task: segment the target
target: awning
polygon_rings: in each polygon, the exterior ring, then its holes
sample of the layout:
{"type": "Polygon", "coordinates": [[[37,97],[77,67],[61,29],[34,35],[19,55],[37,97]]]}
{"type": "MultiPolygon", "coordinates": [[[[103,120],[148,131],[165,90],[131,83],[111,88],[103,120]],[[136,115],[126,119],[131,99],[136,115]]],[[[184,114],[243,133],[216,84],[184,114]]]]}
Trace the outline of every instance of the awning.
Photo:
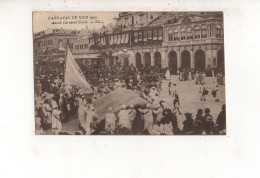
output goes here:
{"type": "Polygon", "coordinates": [[[59,47],[59,51],[65,51],[65,48],[63,47],[59,47]]]}
{"type": "Polygon", "coordinates": [[[129,34],[126,34],[125,41],[125,43],[128,43],[129,39],[129,34]]]}
{"type": "Polygon", "coordinates": [[[100,54],[82,54],[80,55],[74,55],[72,56],[76,59],[96,59],[100,58],[100,54]]]}
{"type": "Polygon", "coordinates": [[[114,44],[118,43],[117,42],[117,35],[114,35],[114,44]]]}
{"type": "Polygon", "coordinates": [[[110,45],[113,45],[113,40],[114,36],[111,36],[110,45]]]}
{"type": "Polygon", "coordinates": [[[123,37],[119,34],[120,35],[116,35],[118,36],[117,43],[118,44],[120,44],[121,40],[121,37],[123,37]]]}
{"type": "Polygon", "coordinates": [[[122,34],[121,43],[125,43],[125,38],[126,34],[122,34]]]}

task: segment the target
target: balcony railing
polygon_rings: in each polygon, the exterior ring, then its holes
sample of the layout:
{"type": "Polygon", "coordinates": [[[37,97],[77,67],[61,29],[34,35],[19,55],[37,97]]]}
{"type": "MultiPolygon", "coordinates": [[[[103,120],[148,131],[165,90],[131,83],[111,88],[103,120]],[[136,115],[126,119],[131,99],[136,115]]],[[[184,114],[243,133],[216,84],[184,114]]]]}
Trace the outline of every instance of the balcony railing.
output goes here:
{"type": "Polygon", "coordinates": [[[206,43],[223,43],[224,41],[224,39],[218,38],[201,38],[199,39],[191,39],[187,40],[171,41],[163,42],[163,46],[166,46],[170,44],[173,45],[186,45],[206,43]]]}

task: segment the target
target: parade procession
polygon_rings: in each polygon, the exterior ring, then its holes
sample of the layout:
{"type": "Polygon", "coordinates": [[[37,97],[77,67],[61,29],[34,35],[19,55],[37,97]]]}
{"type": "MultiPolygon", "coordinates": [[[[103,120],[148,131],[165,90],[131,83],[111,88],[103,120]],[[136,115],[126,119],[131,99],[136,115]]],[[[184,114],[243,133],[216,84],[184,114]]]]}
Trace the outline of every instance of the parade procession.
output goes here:
{"type": "MultiPolygon", "coordinates": [[[[112,12],[111,18],[107,17],[112,11],[93,16],[96,23],[80,26],[76,28],[77,24],[67,23],[60,27],[48,25],[51,28],[35,30],[34,35],[35,128],[35,135],[226,135],[225,65],[224,54],[224,37],[223,16],[222,12],[112,12]]],[[[63,20],[40,14],[36,19],[46,18],[50,21],[57,20],[63,20]]],[[[86,22],[90,16],[84,15],[86,22]]],[[[73,14],[73,19],[77,15],[73,14]]]]}

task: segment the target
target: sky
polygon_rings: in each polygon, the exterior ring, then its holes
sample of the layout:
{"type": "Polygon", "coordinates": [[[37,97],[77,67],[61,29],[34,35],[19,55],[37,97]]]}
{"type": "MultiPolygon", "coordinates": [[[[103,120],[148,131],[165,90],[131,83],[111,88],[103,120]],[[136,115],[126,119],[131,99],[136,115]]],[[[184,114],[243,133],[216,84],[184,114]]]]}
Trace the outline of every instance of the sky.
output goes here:
{"type": "Polygon", "coordinates": [[[51,28],[55,28],[72,29],[81,30],[82,28],[86,28],[86,26],[90,29],[98,29],[102,27],[102,22],[105,26],[106,25],[112,22],[113,18],[114,18],[118,17],[119,13],[117,12],[66,12],[62,12],[41,11],[37,12],[33,12],[33,32],[35,33],[51,28]],[[62,19],[57,19],[60,18],[62,19]],[[72,23],[74,24],[69,24],[72,23]]]}

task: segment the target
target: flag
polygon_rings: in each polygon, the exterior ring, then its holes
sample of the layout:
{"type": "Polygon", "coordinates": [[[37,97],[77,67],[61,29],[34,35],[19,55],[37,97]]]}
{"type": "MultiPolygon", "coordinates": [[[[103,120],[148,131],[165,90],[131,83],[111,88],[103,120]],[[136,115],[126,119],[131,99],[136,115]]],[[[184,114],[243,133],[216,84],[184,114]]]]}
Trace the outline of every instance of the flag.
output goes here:
{"type": "Polygon", "coordinates": [[[75,60],[69,48],[68,47],[66,59],[65,77],[65,84],[75,85],[79,88],[84,88],[88,90],[91,94],[93,92],[89,83],[87,82],[85,77],[75,60]]]}

